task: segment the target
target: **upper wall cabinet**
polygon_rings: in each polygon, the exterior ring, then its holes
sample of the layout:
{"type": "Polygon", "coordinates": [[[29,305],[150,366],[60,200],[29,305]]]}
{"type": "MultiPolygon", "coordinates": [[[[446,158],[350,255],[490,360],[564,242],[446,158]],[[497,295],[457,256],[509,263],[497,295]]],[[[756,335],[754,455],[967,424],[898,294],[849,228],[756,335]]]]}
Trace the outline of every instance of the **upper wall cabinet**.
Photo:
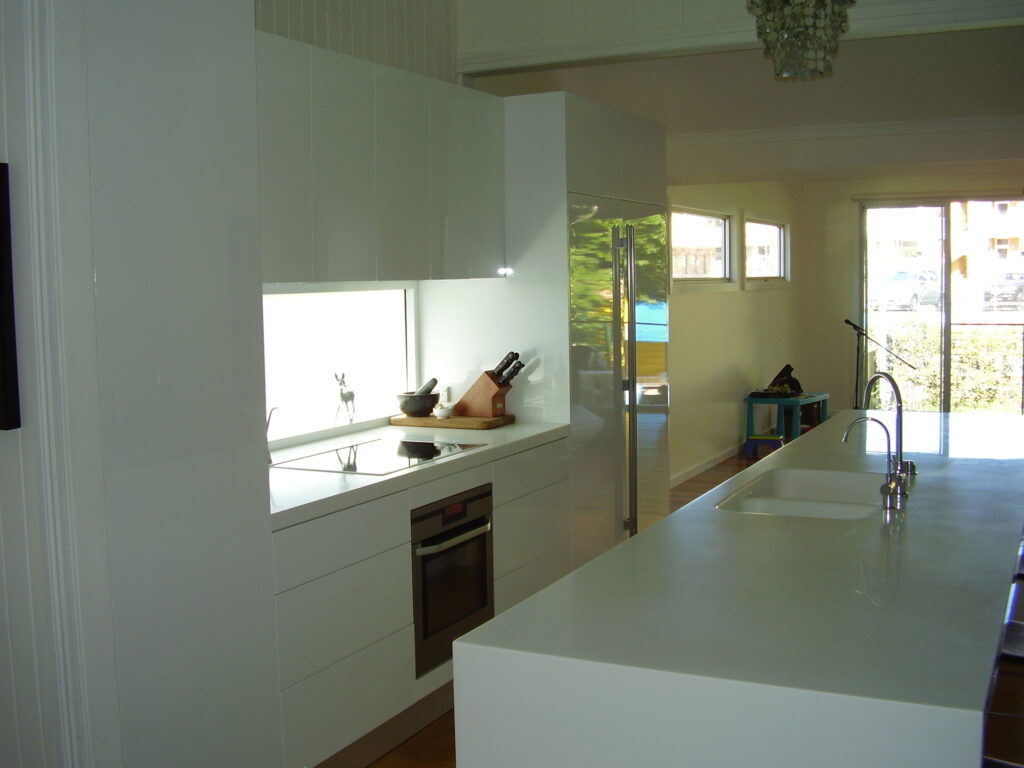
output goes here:
{"type": "Polygon", "coordinates": [[[313,264],[316,279],[328,281],[360,281],[377,279],[378,232],[377,173],[374,154],[375,120],[374,64],[346,56],[342,67],[337,53],[311,47],[312,76],[311,99],[311,187],[313,264]]]}
{"type": "Polygon", "coordinates": [[[665,204],[667,197],[665,178],[665,133],[661,124],[566,93],[567,174],[569,191],[628,200],[665,204]]]}
{"type": "Polygon", "coordinates": [[[263,282],[312,282],[315,278],[312,255],[311,120],[311,80],[309,47],[275,35],[257,34],[257,46],[260,215],[262,278],[263,282]]]}
{"type": "Polygon", "coordinates": [[[495,277],[505,264],[504,239],[504,115],[503,101],[481,92],[436,81],[430,83],[431,225],[432,277],[455,278],[495,277]]]}
{"type": "Polygon", "coordinates": [[[398,69],[375,66],[377,135],[376,154],[378,189],[378,280],[417,280],[430,278],[431,270],[428,251],[428,217],[430,190],[429,125],[429,82],[426,78],[398,69]]]}
{"type": "Polygon", "coordinates": [[[257,33],[263,282],[315,282],[493,277],[504,264],[503,226],[504,214],[503,103],[499,98],[265,33],[257,33]]]}

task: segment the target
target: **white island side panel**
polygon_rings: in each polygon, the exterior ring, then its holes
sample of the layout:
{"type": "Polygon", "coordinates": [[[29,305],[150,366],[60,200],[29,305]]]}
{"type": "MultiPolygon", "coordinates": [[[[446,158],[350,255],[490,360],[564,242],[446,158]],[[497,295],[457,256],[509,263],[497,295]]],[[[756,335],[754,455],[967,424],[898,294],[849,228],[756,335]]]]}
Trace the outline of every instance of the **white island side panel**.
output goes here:
{"type": "Polygon", "coordinates": [[[590,768],[662,768],[666,766],[789,768],[861,768],[868,765],[920,768],[977,766],[981,749],[982,715],[978,712],[673,673],[457,642],[455,648],[456,739],[459,768],[520,768],[524,766],[586,765],[590,768]]]}

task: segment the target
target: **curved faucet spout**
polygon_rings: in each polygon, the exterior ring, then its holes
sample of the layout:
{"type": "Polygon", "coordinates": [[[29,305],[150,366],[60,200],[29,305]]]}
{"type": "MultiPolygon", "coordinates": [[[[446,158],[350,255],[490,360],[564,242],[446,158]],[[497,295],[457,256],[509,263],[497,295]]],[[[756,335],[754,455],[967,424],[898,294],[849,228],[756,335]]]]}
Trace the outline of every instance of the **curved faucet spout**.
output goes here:
{"type": "Polygon", "coordinates": [[[882,428],[886,437],[886,449],[887,453],[885,479],[880,489],[883,510],[900,509],[902,504],[899,492],[899,485],[892,472],[892,464],[893,460],[889,430],[882,421],[874,417],[862,416],[851,421],[843,435],[842,442],[847,443],[850,432],[858,424],[866,422],[874,422],[882,428]]]}
{"type": "Polygon", "coordinates": [[[886,458],[887,475],[891,473],[892,457],[890,433],[885,424],[880,420],[874,417],[862,416],[854,419],[847,427],[842,438],[844,444],[848,442],[849,434],[856,425],[866,422],[873,422],[879,425],[883,430],[885,434],[886,442],[887,460],[886,458]]]}
{"type": "Polygon", "coordinates": [[[901,393],[897,384],[893,377],[887,372],[876,372],[866,382],[862,397],[862,409],[868,409],[870,402],[870,397],[872,386],[876,381],[883,380],[888,382],[894,394],[896,410],[895,443],[895,456],[893,461],[891,458],[891,472],[900,475],[904,474],[905,468],[903,457],[903,401],[901,393]]]}

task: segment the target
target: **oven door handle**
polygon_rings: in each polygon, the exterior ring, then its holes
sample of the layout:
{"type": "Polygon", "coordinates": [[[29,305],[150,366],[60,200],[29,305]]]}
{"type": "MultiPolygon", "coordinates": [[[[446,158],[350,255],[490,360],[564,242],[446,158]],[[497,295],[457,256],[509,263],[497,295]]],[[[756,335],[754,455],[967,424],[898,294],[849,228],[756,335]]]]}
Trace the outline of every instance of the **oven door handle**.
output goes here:
{"type": "Polygon", "coordinates": [[[435,545],[426,546],[416,545],[414,552],[417,557],[422,557],[442,552],[452,548],[472,539],[489,533],[491,529],[491,522],[487,522],[486,524],[478,528],[471,530],[445,541],[435,545]]]}

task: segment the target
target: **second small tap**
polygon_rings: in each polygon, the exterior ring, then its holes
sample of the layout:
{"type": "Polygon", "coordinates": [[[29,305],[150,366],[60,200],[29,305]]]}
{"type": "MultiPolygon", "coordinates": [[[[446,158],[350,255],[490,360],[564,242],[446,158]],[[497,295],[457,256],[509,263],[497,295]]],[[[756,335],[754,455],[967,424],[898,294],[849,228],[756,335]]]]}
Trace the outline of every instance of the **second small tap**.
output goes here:
{"type": "Polygon", "coordinates": [[[902,509],[903,499],[906,495],[905,490],[900,482],[899,478],[893,471],[893,457],[891,447],[891,442],[889,430],[883,422],[874,417],[863,416],[855,419],[849,424],[843,435],[842,442],[847,443],[850,432],[858,424],[864,422],[874,422],[882,428],[886,437],[886,470],[884,476],[884,481],[879,490],[882,497],[882,508],[887,511],[895,509],[902,509]]]}

